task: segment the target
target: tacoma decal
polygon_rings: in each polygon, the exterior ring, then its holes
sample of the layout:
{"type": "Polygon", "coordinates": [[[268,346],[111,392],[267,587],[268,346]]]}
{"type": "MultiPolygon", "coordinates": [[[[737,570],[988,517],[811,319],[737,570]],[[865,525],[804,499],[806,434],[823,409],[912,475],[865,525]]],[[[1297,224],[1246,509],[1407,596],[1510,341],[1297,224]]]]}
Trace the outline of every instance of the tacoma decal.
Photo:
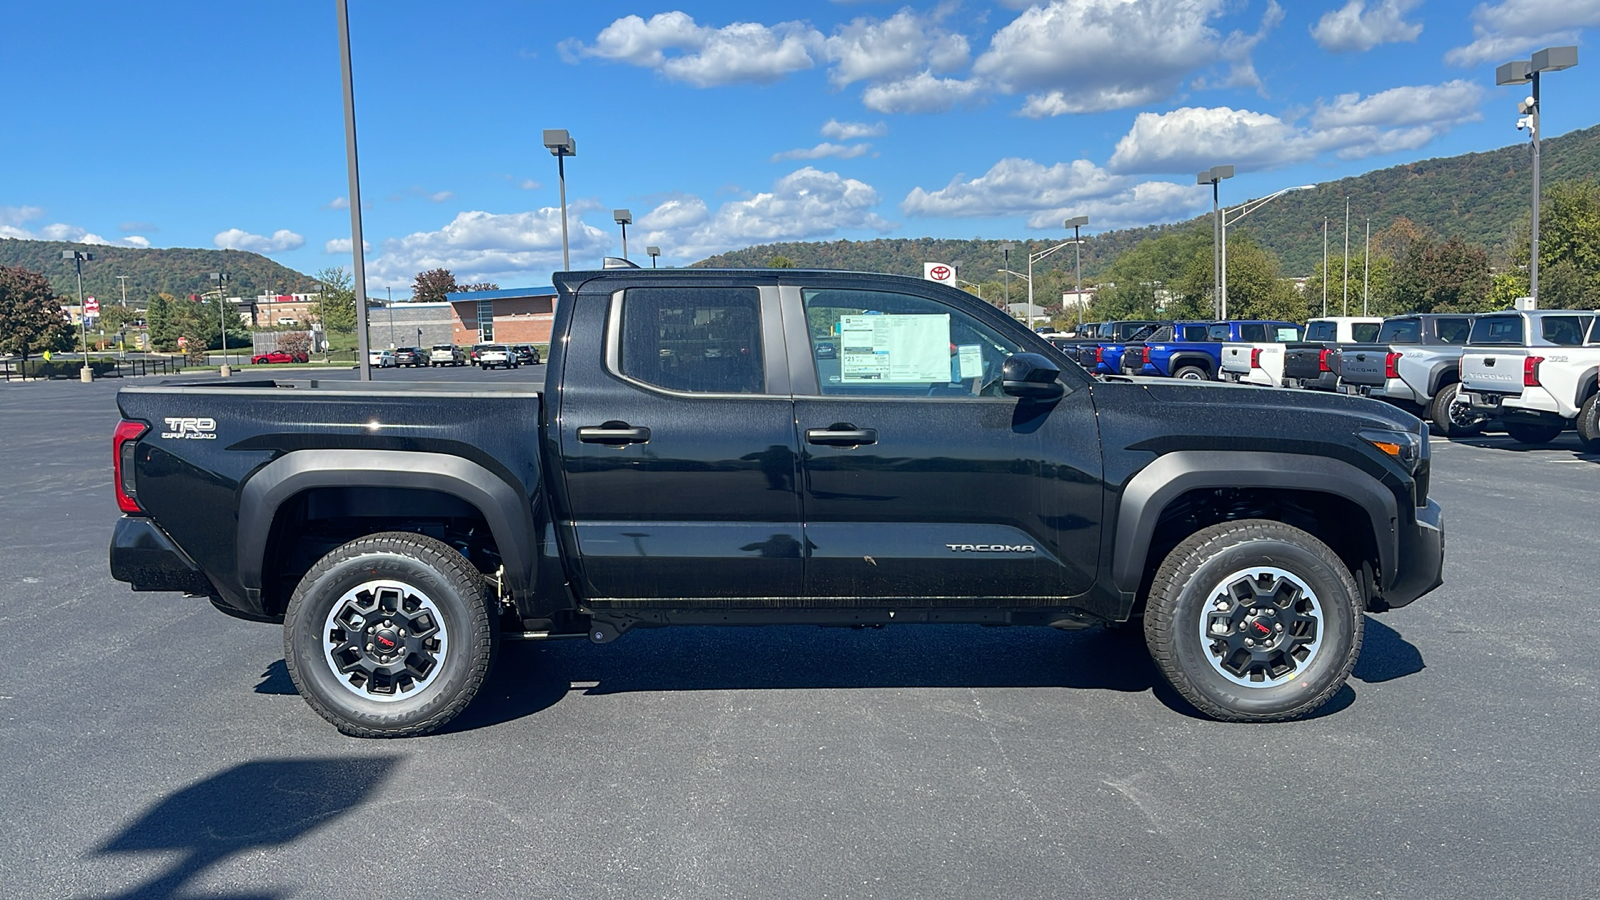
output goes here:
{"type": "Polygon", "coordinates": [[[1014,545],[1000,544],[960,544],[949,543],[945,545],[951,552],[1036,552],[1036,546],[1027,544],[1014,545]]]}

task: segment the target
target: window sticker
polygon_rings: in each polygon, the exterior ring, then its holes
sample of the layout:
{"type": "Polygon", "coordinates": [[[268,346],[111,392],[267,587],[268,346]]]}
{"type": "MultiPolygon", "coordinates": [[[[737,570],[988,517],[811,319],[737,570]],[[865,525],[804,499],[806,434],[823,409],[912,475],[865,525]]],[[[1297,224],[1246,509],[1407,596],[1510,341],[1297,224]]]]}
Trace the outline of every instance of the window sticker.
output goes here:
{"type": "Polygon", "coordinates": [[[948,314],[928,315],[846,315],[840,317],[840,344],[841,378],[844,383],[948,382],[950,373],[950,318],[948,314]]]}
{"type": "Polygon", "coordinates": [[[971,378],[982,378],[983,372],[982,346],[974,344],[958,346],[959,368],[959,378],[963,380],[971,378]]]}

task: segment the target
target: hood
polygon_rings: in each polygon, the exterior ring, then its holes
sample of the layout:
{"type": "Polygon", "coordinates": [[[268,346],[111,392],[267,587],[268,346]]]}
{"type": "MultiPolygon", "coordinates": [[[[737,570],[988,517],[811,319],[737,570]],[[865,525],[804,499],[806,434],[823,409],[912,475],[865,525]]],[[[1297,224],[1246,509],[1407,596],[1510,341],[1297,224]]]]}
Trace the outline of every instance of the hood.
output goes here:
{"type": "Polygon", "coordinates": [[[1261,423],[1309,422],[1336,416],[1355,428],[1373,428],[1422,433],[1424,424],[1418,417],[1388,403],[1361,397],[1328,392],[1212,382],[1184,381],[1162,378],[1125,377],[1104,379],[1101,386],[1108,387],[1122,383],[1163,406],[1175,407],[1174,412],[1180,412],[1183,407],[1192,407],[1195,416],[1215,414],[1220,406],[1225,407],[1231,420],[1241,415],[1253,420],[1258,410],[1261,423]]]}

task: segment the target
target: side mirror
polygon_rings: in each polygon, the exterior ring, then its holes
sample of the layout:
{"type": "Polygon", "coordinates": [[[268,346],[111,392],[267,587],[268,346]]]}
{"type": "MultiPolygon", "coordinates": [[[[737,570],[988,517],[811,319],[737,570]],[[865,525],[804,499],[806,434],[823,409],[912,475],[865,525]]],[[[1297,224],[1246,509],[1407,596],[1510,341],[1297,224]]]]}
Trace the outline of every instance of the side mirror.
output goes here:
{"type": "Polygon", "coordinates": [[[1060,368],[1042,354],[1024,352],[1011,355],[1002,365],[1002,388],[1006,394],[1027,399],[1050,400],[1060,398],[1066,392],[1058,380],[1060,368]]]}

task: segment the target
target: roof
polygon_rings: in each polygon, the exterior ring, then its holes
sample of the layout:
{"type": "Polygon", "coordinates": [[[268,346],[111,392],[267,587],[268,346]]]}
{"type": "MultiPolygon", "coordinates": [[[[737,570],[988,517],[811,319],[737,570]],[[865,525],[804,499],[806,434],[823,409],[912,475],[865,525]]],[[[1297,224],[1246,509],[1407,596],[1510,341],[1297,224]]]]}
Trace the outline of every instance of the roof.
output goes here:
{"type": "Polygon", "coordinates": [[[553,285],[544,287],[518,288],[481,291],[450,292],[446,294],[446,299],[452,303],[470,301],[555,296],[557,292],[553,285]]]}

